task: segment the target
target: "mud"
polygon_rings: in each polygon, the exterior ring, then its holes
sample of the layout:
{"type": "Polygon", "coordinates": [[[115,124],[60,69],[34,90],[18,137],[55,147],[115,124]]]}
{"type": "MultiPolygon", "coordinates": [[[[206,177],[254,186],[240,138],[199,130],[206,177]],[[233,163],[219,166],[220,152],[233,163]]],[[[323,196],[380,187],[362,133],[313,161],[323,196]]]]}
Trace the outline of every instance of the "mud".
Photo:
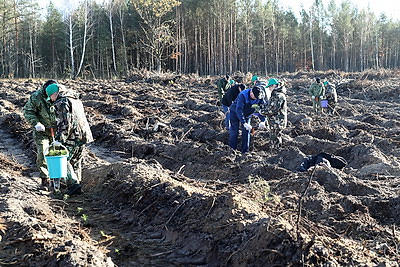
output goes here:
{"type": "Polygon", "coordinates": [[[379,70],[360,73],[325,72],[284,74],[288,88],[289,122],[284,134],[284,147],[278,151],[270,150],[267,131],[257,131],[253,137],[250,152],[244,155],[228,148],[228,134],[223,126],[224,116],[217,104],[217,93],[213,83],[216,77],[179,76],[175,83],[169,82],[174,76],[137,73],[129,78],[117,81],[93,80],[63,80],[59,82],[82,93],[82,97],[95,140],[88,148],[83,175],[83,194],[76,196],[58,195],[42,190],[34,162],[35,157],[30,128],[23,119],[21,110],[30,95],[44,81],[32,80],[5,80],[1,82],[0,118],[1,124],[0,141],[0,265],[9,266],[398,266],[400,234],[400,201],[399,98],[400,80],[398,71],[379,70]],[[338,83],[339,103],[335,114],[313,115],[307,89],[316,75],[338,83]],[[305,156],[324,152],[344,157],[348,163],[342,171],[324,165],[313,167],[307,172],[299,172],[299,166],[305,156]]]}

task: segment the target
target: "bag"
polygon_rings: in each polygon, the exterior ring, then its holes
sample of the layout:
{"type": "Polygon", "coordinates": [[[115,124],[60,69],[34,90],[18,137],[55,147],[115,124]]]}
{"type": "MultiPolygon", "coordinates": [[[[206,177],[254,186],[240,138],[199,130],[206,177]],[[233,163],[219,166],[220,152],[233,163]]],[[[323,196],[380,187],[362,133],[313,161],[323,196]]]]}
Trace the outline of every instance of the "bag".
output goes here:
{"type": "Polygon", "coordinates": [[[323,158],[324,159],[328,160],[331,166],[331,167],[335,168],[340,169],[344,168],[347,164],[347,162],[344,158],[339,156],[333,155],[323,152],[320,153],[312,156],[308,156],[304,158],[300,166],[299,171],[303,171],[302,172],[306,171],[311,167],[317,165],[322,162],[323,162],[323,158]]]}
{"type": "Polygon", "coordinates": [[[83,144],[89,143],[94,141],[91,130],[89,124],[85,115],[83,104],[81,100],[72,98],[68,98],[68,100],[71,104],[72,108],[72,113],[73,127],[76,134],[79,139],[79,141],[83,144]]]}

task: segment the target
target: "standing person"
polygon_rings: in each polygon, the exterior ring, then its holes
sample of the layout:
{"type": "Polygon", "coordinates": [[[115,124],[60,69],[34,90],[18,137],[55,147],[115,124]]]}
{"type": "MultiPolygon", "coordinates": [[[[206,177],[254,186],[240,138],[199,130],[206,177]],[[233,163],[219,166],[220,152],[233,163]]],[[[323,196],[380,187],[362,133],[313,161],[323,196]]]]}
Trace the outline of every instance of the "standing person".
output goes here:
{"type": "Polygon", "coordinates": [[[219,102],[221,105],[224,113],[226,117],[225,124],[226,129],[229,131],[229,124],[230,126],[229,119],[229,115],[227,115],[229,112],[229,110],[227,106],[226,106],[222,103],[222,99],[225,94],[234,83],[234,80],[231,80],[230,76],[228,75],[226,75],[226,76],[218,80],[217,83],[218,92],[219,102]]]}
{"type": "Polygon", "coordinates": [[[313,111],[317,113],[322,113],[321,103],[320,102],[325,96],[325,88],[323,84],[321,82],[319,77],[318,76],[315,80],[317,81],[311,85],[309,89],[309,93],[312,99],[313,107],[313,111]]]}
{"type": "Polygon", "coordinates": [[[268,123],[270,128],[270,135],[271,145],[273,149],[277,149],[281,147],[282,143],[282,131],[286,128],[287,124],[287,110],[286,89],[277,79],[273,78],[268,81],[267,90],[271,92],[271,95],[268,102],[267,110],[261,115],[266,115],[268,119],[268,123]]]}
{"type": "MultiPolygon", "coordinates": [[[[224,95],[222,99],[222,105],[228,108],[229,109],[229,108],[233,102],[234,102],[241,91],[245,90],[245,85],[241,83],[237,83],[231,87],[224,95]]],[[[226,116],[225,120],[228,125],[228,131],[230,127],[230,111],[228,110],[225,114],[226,116]]]]}
{"type": "MultiPolygon", "coordinates": [[[[239,134],[239,128],[240,122],[242,125],[242,143],[241,152],[245,153],[249,151],[250,139],[250,135],[252,127],[250,123],[251,115],[256,111],[252,106],[255,104],[264,105],[266,104],[264,98],[264,90],[259,86],[255,86],[251,89],[247,89],[239,93],[238,97],[235,100],[230,107],[230,124],[231,122],[229,144],[232,149],[237,149],[238,138],[239,134]]],[[[260,117],[261,121],[258,126],[261,129],[265,128],[265,117],[261,115],[257,115],[260,117]]]]}
{"type": "Polygon", "coordinates": [[[251,87],[255,86],[259,80],[259,77],[255,75],[253,77],[252,75],[251,82],[251,87]]]}
{"type": "MultiPolygon", "coordinates": [[[[62,86],[53,80],[48,80],[42,87],[33,93],[25,105],[23,109],[24,116],[28,123],[34,127],[33,135],[37,150],[37,156],[36,163],[39,170],[39,177],[41,178],[42,186],[48,187],[50,183],[47,167],[44,156],[44,150],[49,146],[52,139],[51,133],[51,129],[55,129],[57,140],[62,141],[69,151],[68,164],[68,178],[78,184],[80,176],[80,169],[74,170],[72,166],[76,166],[75,162],[81,162],[82,153],[76,153],[77,150],[82,151],[82,144],[93,141],[92,135],[86,119],[83,112],[83,106],[76,105],[76,107],[63,109],[61,104],[68,99],[59,91],[62,86]],[[60,117],[65,117],[69,122],[66,127],[64,120],[60,117]],[[79,112],[82,122],[78,122],[77,119],[79,112]]],[[[60,142],[56,141],[53,145],[60,145],[60,142]]]]}
{"type": "Polygon", "coordinates": [[[338,101],[337,93],[336,90],[335,85],[329,82],[330,81],[326,81],[322,84],[324,84],[326,91],[326,98],[328,101],[328,112],[332,114],[335,112],[336,105],[338,101]]]}

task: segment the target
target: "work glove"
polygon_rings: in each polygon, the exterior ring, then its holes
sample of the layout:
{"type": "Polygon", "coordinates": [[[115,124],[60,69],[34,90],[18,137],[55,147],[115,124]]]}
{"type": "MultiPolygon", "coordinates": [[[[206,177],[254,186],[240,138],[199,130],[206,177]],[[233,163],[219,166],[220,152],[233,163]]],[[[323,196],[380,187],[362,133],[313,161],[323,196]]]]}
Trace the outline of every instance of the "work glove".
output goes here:
{"type": "Polygon", "coordinates": [[[51,145],[56,146],[62,146],[62,143],[58,141],[53,141],[51,145]]]}
{"type": "Polygon", "coordinates": [[[255,112],[259,112],[260,108],[261,107],[257,104],[254,104],[250,107],[256,110],[255,111],[255,112]]]}
{"type": "Polygon", "coordinates": [[[244,128],[248,131],[251,131],[252,127],[250,124],[246,123],[243,124],[244,128]]]}
{"type": "Polygon", "coordinates": [[[45,131],[45,126],[39,122],[35,125],[35,127],[36,131],[41,132],[41,131],[45,131]]]}
{"type": "Polygon", "coordinates": [[[315,96],[312,96],[312,100],[315,100],[315,96]]]}
{"type": "Polygon", "coordinates": [[[260,122],[258,126],[259,128],[260,129],[265,129],[266,127],[266,125],[265,120],[264,122],[260,122]]]}

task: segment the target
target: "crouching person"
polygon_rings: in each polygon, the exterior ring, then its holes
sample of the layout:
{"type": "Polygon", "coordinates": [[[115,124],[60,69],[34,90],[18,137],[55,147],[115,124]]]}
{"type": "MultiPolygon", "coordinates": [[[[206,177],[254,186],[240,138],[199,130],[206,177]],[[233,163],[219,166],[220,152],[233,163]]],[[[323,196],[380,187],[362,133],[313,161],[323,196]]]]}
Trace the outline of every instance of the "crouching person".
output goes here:
{"type": "MultiPolygon", "coordinates": [[[[265,98],[264,89],[260,86],[255,86],[251,89],[248,89],[241,91],[236,99],[230,107],[230,133],[229,144],[232,149],[237,149],[238,140],[239,132],[239,127],[242,123],[242,143],[241,152],[245,153],[249,151],[250,139],[250,135],[252,128],[250,123],[251,115],[256,111],[252,106],[256,104],[261,105],[266,105],[265,98]]],[[[265,117],[259,114],[261,121],[258,128],[262,129],[265,128],[265,117]]]]}

